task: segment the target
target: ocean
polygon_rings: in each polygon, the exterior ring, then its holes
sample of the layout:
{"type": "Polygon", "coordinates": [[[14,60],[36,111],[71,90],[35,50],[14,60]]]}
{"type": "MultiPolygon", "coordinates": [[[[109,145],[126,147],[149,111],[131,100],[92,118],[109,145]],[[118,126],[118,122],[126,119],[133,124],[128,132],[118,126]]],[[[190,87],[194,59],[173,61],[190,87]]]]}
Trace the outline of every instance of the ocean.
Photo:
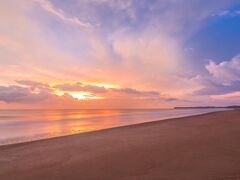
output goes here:
{"type": "Polygon", "coordinates": [[[67,135],[98,130],[103,129],[147,122],[187,116],[200,114],[217,111],[221,111],[224,109],[219,109],[215,108],[211,109],[161,109],[131,110],[109,110],[105,109],[97,110],[73,110],[69,109],[65,110],[0,110],[0,145],[12,144],[17,143],[30,141],[43,139],[67,135]]]}

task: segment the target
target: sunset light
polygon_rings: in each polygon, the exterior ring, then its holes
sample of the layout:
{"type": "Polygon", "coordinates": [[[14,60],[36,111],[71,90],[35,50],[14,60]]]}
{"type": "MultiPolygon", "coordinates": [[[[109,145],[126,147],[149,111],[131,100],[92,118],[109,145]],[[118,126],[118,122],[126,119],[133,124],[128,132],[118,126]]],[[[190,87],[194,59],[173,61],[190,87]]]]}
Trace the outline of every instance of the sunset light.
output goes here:
{"type": "Polygon", "coordinates": [[[240,9],[240,0],[0,0],[0,180],[218,180],[240,179],[240,9]]]}
{"type": "Polygon", "coordinates": [[[93,94],[86,92],[67,92],[68,94],[72,96],[72,97],[77,99],[80,100],[95,99],[102,99],[103,97],[94,96],[93,94]]]}
{"type": "Polygon", "coordinates": [[[238,5],[233,5],[230,1],[220,0],[211,2],[208,7],[198,0],[189,2],[189,9],[182,0],[178,3],[159,0],[151,2],[144,0],[137,4],[131,0],[116,1],[118,0],[94,1],[76,0],[77,2],[46,0],[22,1],[11,0],[11,3],[3,0],[0,7],[0,18],[3,29],[0,33],[0,108],[44,108],[57,106],[57,108],[97,108],[101,103],[101,108],[112,108],[112,106],[122,108],[166,108],[178,106],[225,105],[237,104],[240,100],[238,95],[239,89],[239,66],[240,58],[238,48],[240,45],[236,37],[240,36],[236,22],[239,20],[238,5]],[[194,10],[195,5],[200,6],[198,10],[194,10]],[[220,47],[217,39],[222,39],[220,47]]]}

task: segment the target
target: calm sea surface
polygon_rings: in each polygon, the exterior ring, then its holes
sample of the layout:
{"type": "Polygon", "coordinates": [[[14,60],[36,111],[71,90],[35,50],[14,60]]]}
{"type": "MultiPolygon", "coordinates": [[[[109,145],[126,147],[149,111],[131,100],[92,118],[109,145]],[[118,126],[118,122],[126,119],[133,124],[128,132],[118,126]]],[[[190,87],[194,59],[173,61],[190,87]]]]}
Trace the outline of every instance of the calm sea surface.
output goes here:
{"type": "Polygon", "coordinates": [[[200,114],[210,112],[224,110],[222,109],[218,109],[188,109],[176,110],[172,109],[150,110],[0,110],[0,145],[16,143],[29,141],[41,139],[78,133],[91,131],[108,128],[153,121],[166,119],[170,118],[181,117],[192,115],[200,114]]]}

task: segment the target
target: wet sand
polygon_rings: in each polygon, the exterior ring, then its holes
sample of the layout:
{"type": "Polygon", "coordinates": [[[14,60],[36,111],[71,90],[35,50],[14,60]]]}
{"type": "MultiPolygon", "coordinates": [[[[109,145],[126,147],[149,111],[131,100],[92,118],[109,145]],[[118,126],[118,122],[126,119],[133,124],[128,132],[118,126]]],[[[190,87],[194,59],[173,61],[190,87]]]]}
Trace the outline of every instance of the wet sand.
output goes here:
{"type": "Polygon", "coordinates": [[[105,180],[133,180],[194,180],[235,180],[240,179],[240,110],[229,110],[231,111],[218,112],[188,117],[155,122],[146,123],[80,134],[20,144],[10,145],[0,147],[0,179],[3,180],[65,180],[77,179],[86,180],[90,179],[105,180]]]}

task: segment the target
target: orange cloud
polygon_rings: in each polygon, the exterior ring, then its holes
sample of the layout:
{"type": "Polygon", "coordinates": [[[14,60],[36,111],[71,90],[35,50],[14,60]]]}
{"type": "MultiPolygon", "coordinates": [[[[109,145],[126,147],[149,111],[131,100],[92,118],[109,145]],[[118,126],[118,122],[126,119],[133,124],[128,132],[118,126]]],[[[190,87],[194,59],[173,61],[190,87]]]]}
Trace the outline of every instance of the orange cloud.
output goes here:
{"type": "Polygon", "coordinates": [[[108,88],[84,84],[80,83],[70,84],[61,84],[53,86],[43,83],[25,80],[17,81],[18,85],[0,86],[0,101],[6,104],[16,105],[17,104],[22,107],[43,108],[49,107],[60,108],[110,108],[119,107],[124,108],[143,107],[153,107],[158,104],[177,101],[177,99],[163,96],[159,93],[155,91],[140,91],[135,89],[127,88],[108,88]]]}

